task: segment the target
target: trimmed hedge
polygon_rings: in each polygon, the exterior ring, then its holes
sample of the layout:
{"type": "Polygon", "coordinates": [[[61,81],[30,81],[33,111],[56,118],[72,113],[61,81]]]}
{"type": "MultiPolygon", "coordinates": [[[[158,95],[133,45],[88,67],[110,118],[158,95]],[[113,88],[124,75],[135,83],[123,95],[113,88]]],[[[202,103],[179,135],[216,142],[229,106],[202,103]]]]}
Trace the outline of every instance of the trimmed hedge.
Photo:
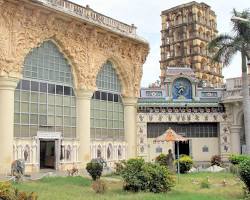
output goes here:
{"type": "Polygon", "coordinates": [[[250,159],[250,156],[248,155],[243,155],[245,154],[239,155],[235,154],[231,154],[229,157],[229,161],[234,165],[238,165],[239,164],[243,161],[250,159]]]}
{"type": "MultiPolygon", "coordinates": [[[[191,169],[193,165],[193,161],[191,157],[187,155],[181,155],[179,159],[180,167],[180,173],[186,173],[191,169]]],[[[178,164],[178,160],[176,160],[176,167],[178,164]]]]}
{"type": "Polygon", "coordinates": [[[87,163],[86,169],[87,171],[90,175],[94,181],[100,178],[102,174],[103,169],[103,165],[100,163],[93,160],[91,162],[87,163]]]}

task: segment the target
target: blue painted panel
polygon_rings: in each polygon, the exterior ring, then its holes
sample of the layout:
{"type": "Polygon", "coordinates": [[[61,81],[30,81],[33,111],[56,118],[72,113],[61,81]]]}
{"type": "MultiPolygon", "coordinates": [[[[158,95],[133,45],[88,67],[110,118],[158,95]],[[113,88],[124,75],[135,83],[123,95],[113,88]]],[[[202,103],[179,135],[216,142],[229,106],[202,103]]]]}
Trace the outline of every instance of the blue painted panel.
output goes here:
{"type": "Polygon", "coordinates": [[[173,100],[191,100],[192,98],[192,85],[190,81],[188,79],[184,78],[178,78],[174,81],[172,91],[173,100]]]}

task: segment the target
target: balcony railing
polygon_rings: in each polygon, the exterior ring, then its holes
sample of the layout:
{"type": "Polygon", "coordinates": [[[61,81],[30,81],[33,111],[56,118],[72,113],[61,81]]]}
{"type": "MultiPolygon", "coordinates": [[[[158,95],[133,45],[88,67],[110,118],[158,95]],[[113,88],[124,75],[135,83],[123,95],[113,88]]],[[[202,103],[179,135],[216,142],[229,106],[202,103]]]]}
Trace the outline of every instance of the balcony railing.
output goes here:
{"type": "Polygon", "coordinates": [[[127,36],[136,37],[136,27],[133,25],[129,25],[96,12],[88,7],[88,6],[84,7],[66,0],[33,0],[33,2],[39,3],[52,8],[65,12],[85,20],[89,22],[109,29],[113,31],[127,35],[127,36]]]}
{"type": "Polygon", "coordinates": [[[238,99],[242,98],[242,90],[240,89],[235,89],[237,90],[224,91],[222,95],[222,100],[237,99],[238,99]]]}

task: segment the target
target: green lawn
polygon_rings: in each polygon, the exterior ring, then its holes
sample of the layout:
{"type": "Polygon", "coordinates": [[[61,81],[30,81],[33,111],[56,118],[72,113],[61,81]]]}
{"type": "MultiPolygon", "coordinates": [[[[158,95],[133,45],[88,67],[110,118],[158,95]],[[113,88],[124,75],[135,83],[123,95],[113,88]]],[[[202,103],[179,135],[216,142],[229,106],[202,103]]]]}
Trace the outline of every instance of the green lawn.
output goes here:
{"type": "Polygon", "coordinates": [[[45,178],[39,181],[23,183],[15,185],[18,189],[29,192],[33,191],[37,192],[39,196],[39,200],[86,200],[136,200],[186,200],[219,200],[242,199],[243,197],[242,183],[233,175],[228,173],[198,173],[192,174],[181,175],[179,184],[174,187],[171,192],[167,193],[158,194],[146,193],[142,192],[138,193],[124,192],[122,189],[122,181],[111,181],[109,176],[104,178],[109,188],[105,194],[96,194],[91,188],[91,180],[80,177],[55,177],[45,178]],[[207,175],[212,185],[210,189],[201,189],[199,182],[207,178],[207,175]],[[225,179],[228,184],[224,187],[221,183],[225,179]]]}

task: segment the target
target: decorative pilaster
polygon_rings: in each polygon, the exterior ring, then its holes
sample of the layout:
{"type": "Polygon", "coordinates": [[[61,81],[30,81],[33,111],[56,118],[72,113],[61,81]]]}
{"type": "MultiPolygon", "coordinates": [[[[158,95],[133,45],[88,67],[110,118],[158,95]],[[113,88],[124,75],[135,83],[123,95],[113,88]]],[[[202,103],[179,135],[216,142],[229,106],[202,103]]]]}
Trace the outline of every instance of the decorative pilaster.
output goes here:
{"type": "Polygon", "coordinates": [[[13,142],[14,136],[13,138],[14,116],[14,92],[18,82],[18,78],[5,77],[1,76],[0,79],[0,130],[1,128],[0,135],[0,174],[5,174],[10,171],[11,167],[11,163],[13,160],[13,142]]]}
{"type": "Polygon", "coordinates": [[[89,90],[79,89],[77,91],[77,136],[79,139],[79,151],[78,158],[81,163],[81,167],[84,167],[89,160],[90,162],[91,157],[90,150],[90,108],[91,98],[93,94],[93,91],[89,90]]]}
{"type": "Polygon", "coordinates": [[[137,104],[137,98],[133,97],[125,97],[123,98],[124,112],[124,123],[125,135],[125,139],[128,145],[128,149],[127,158],[133,158],[137,156],[137,141],[136,126],[136,122],[137,104]]]}
{"type": "Polygon", "coordinates": [[[230,127],[231,137],[231,152],[235,154],[240,154],[241,152],[240,138],[241,126],[239,125],[233,125],[230,127]]]}

